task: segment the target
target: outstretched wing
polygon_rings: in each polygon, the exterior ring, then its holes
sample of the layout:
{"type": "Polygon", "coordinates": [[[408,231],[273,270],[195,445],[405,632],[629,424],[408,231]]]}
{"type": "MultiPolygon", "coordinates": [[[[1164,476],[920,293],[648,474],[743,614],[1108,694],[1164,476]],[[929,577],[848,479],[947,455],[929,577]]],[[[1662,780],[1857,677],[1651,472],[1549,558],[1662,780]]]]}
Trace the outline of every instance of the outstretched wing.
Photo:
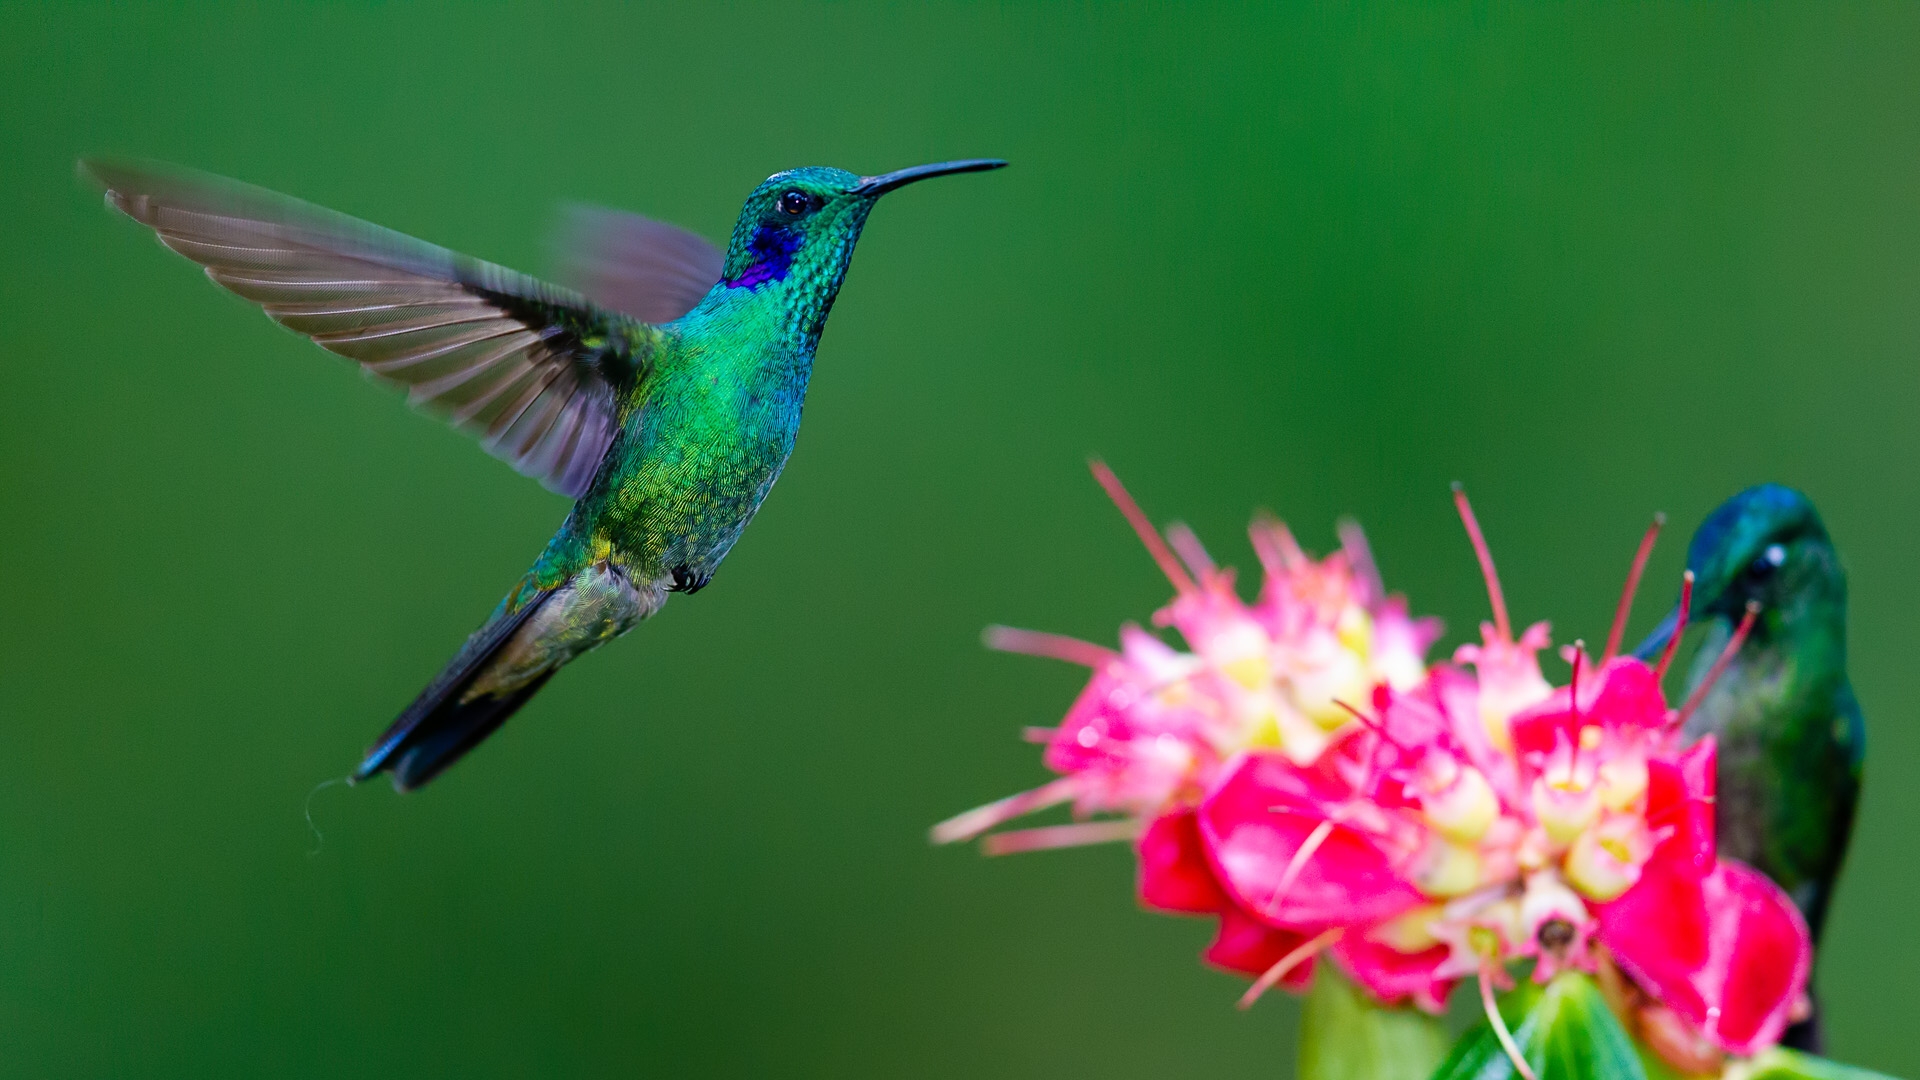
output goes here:
{"type": "Polygon", "coordinates": [[[667,323],[687,313],[721,280],[725,254],[705,239],[686,230],[625,211],[577,204],[565,208],[563,220],[554,237],[560,280],[602,306],[651,323],[667,323]]]}
{"type": "Polygon", "coordinates": [[[256,187],[172,166],[88,159],[80,169],[105,187],[108,204],[153,229],[165,245],[204,266],[211,280],[262,306],[269,316],[385,380],[408,387],[410,403],[431,408],[479,439],[485,449],[551,489],[576,498],[584,492],[617,429],[620,395],[646,373],[659,336],[654,327],[596,306],[578,294],[383,228],[256,187]]]}

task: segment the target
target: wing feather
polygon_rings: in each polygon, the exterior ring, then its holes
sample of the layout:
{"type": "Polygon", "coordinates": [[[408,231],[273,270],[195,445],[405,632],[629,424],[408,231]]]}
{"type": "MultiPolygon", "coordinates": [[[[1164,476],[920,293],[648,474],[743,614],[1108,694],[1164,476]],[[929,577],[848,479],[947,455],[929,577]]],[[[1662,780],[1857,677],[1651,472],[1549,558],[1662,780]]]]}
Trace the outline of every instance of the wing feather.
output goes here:
{"type": "Polygon", "coordinates": [[[278,322],[408,391],[409,403],[435,411],[479,439],[485,449],[554,490],[576,498],[586,490],[617,429],[620,397],[646,375],[659,338],[655,328],[575,293],[380,227],[255,187],[188,170],[156,164],[86,161],[81,169],[105,188],[108,204],[154,230],[162,244],[203,266],[209,279],[261,307],[278,322]]]}
{"type": "Polygon", "coordinates": [[[602,306],[654,324],[675,320],[693,308],[721,279],[725,254],[705,239],[687,230],[625,211],[576,204],[567,206],[554,238],[560,279],[602,306]]]}

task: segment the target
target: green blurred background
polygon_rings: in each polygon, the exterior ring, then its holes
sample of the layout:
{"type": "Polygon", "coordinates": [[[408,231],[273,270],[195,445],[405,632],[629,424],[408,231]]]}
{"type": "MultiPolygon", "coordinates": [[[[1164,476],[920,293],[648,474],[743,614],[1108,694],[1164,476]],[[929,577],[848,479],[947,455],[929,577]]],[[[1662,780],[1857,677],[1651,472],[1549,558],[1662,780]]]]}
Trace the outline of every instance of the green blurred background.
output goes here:
{"type": "Polygon", "coordinates": [[[1296,1004],[1276,998],[1237,1013],[1238,982],[1199,965],[1206,925],[1137,912],[1122,846],[991,861],[925,844],[929,822],[1043,778],[1019,726],[1052,722],[1081,683],[1075,668],[983,652],[978,629],[996,620],[1106,639],[1168,591],[1083,467],[1103,453],[1156,517],[1189,519],[1226,562],[1252,563],[1240,530],[1254,506],[1272,507],[1322,550],[1342,512],[1367,523],[1391,584],[1449,622],[1449,649],[1486,609],[1445,485],[1469,483],[1520,619],[1553,618],[1561,638],[1602,635],[1635,538],[1654,509],[1673,515],[1634,633],[1668,603],[1686,533],[1724,496],[1761,479],[1802,485],[1821,506],[1853,574],[1855,682],[1872,726],[1870,782],[1822,968],[1836,1057],[1914,1076],[1920,882],[1913,865],[1920,523],[1920,7],[1906,4],[1350,8],[773,4],[718,7],[0,8],[0,314],[0,1075],[21,1077],[459,1075],[1122,1077],[1287,1075],[1296,1004]],[[826,338],[793,466],[713,587],[568,672],[483,750],[422,795],[330,787],[312,799],[320,852],[301,812],[315,783],[343,773],[532,559],[566,505],[211,285],[72,179],[76,154],[157,155],[258,182],[513,266],[542,270],[553,207],[569,197],[639,209],[723,238],[744,192],[774,169],[815,162],[870,172],[949,156],[1005,155],[1013,169],[911,188],[876,213],[826,338]]]}

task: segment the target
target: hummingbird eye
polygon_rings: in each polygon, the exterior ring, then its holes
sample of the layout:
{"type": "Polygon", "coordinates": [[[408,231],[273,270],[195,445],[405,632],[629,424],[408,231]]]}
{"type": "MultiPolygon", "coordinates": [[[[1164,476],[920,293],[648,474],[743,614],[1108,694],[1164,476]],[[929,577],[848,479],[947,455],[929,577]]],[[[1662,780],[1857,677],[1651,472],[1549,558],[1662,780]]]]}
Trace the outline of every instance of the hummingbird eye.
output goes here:
{"type": "Polygon", "coordinates": [[[1748,573],[1757,579],[1769,576],[1783,565],[1787,556],[1786,548],[1781,544],[1776,543],[1768,546],[1749,566],[1748,573]]]}
{"type": "Polygon", "coordinates": [[[792,216],[798,216],[813,208],[814,200],[807,194],[797,189],[790,189],[779,195],[778,206],[782,213],[792,216]]]}

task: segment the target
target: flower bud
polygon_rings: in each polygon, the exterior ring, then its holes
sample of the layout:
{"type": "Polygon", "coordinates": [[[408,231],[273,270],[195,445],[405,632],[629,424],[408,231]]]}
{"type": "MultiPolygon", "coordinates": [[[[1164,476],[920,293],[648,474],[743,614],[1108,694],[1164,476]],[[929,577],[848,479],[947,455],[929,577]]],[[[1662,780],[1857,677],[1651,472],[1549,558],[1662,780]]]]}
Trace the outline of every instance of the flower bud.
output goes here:
{"type": "Polygon", "coordinates": [[[1597,784],[1601,802],[1609,810],[1618,813],[1625,812],[1636,805],[1645,793],[1648,785],[1648,772],[1645,758],[1637,753],[1607,759],[1599,766],[1597,784]]]}
{"type": "Polygon", "coordinates": [[[1440,942],[1433,932],[1433,924],[1444,912],[1443,906],[1436,904],[1424,904],[1379,925],[1366,933],[1368,939],[1382,943],[1402,953],[1415,954],[1440,942]]]}
{"type": "Polygon", "coordinates": [[[1427,895],[1439,898],[1448,898],[1463,895],[1480,886],[1480,861],[1478,852],[1471,848],[1452,843],[1436,835],[1432,839],[1424,855],[1425,866],[1415,880],[1416,886],[1427,895]]]}
{"type": "Polygon", "coordinates": [[[1323,729],[1330,732],[1353,722],[1353,717],[1339,702],[1365,702],[1371,693],[1373,683],[1359,656],[1343,649],[1316,650],[1303,664],[1288,671],[1284,680],[1292,700],[1306,716],[1323,729]]]}
{"type": "Polygon", "coordinates": [[[1636,816],[1612,816],[1578,837],[1567,854],[1563,868],[1567,882],[1587,897],[1603,902],[1617,898],[1638,880],[1641,866],[1651,854],[1653,842],[1643,820],[1636,816]]]}
{"type": "Polygon", "coordinates": [[[1557,844],[1568,844],[1584,833],[1599,817],[1602,807],[1593,785],[1567,770],[1557,776],[1552,772],[1536,780],[1532,792],[1533,808],[1537,819],[1550,839],[1557,844]]]}
{"type": "Polygon", "coordinates": [[[1342,647],[1351,652],[1363,657],[1371,654],[1373,643],[1373,621],[1365,609],[1356,604],[1350,603],[1343,607],[1335,621],[1335,635],[1342,647]]]}
{"type": "Polygon", "coordinates": [[[1429,753],[1423,760],[1419,775],[1416,779],[1423,815],[1430,826],[1451,840],[1466,844],[1474,843],[1484,837],[1499,811],[1498,800],[1486,778],[1476,768],[1461,765],[1448,753],[1429,753]]]}
{"type": "Polygon", "coordinates": [[[1219,670],[1241,688],[1252,691],[1268,685],[1272,679],[1271,668],[1265,656],[1258,654],[1242,656],[1219,664],[1219,670]]]}

